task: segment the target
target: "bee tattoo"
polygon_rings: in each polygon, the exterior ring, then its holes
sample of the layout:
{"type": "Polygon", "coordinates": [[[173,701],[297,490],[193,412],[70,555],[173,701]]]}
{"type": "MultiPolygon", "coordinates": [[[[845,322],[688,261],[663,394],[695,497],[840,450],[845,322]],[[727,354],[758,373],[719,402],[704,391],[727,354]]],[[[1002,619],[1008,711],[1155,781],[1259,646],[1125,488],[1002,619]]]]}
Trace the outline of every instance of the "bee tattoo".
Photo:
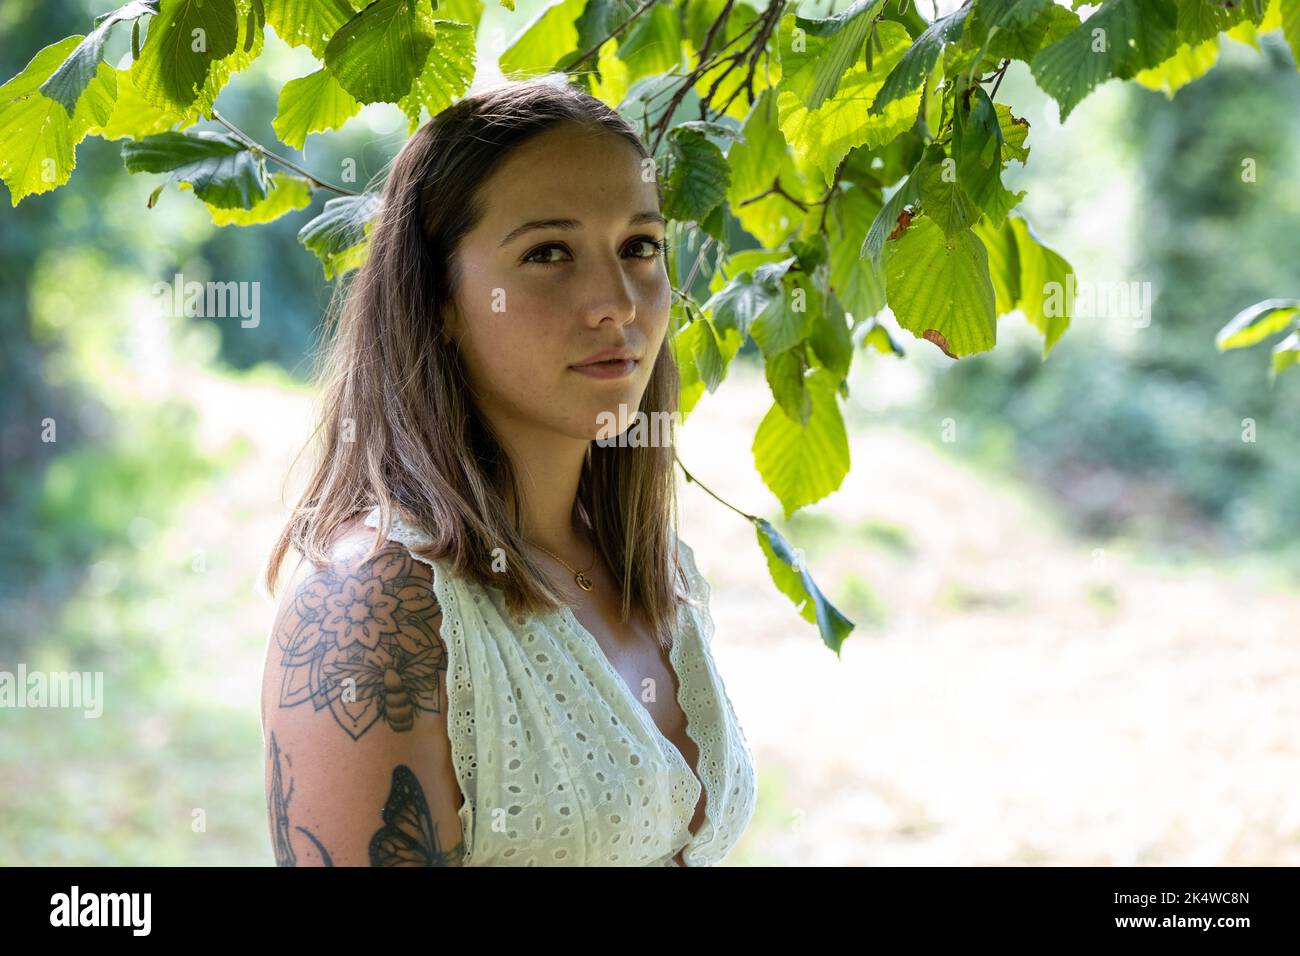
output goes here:
{"type": "Polygon", "coordinates": [[[440,672],[446,672],[446,658],[438,633],[442,617],[429,578],[414,571],[414,560],[404,548],[387,547],[353,569],[331,566],[313,573],[300,587],[275,628],[277,644],[283,653],[280,707],[292,707],[308,702],[318,711],[328,708],[337,722],[355,741],[380,719],[395,731],[411,731],[420,711],[436,713],[442,711],[440,672]]]}

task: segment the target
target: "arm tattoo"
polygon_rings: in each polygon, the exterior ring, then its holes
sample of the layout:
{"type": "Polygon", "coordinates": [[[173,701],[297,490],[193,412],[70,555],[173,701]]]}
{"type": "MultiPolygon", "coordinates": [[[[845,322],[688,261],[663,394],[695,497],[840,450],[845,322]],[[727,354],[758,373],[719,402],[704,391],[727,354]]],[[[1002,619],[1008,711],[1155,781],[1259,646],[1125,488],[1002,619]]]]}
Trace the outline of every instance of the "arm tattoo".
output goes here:
{"type": "MultiPolygon", "coordinates": [[[[276,863],[280,867],[296,867],[297,857],[292,846],[288,810],[292,792],[292,783],[285,789],[285,776],[284,767],[291,765],[288,755],[282,753],[272,731],[270,743],[270,760],[272,764],[272,777],[270,790],[268,794],[268,810],[273,826],[272,834],[276,863]]],[[[295,829],[305,835],[312,843],[322,860],[324,866],[332,867],[333,863],[329,853],[315,836],[304,827],[298,825],[295,829]]]]}
{"type": "Polygon", "coordinates": [[[439,672],[446,670],[445,652],[438,635],[442,615],[428,579],[415,572],[414,560],[404,548],[388,547],[350,571],[331,566],[312,574],[301,586],[275,629],[277,644],[283,652],[280,707],[292,707],[309,700],[316,711],[329,708],[336,722],[356,740],[380,719],[395,731],[411,730],[418,711],[438,713],[442,708],[439,672]]]}
{"type": "Polygon", "coordinates": [[[463,866],[464,850],[463,840],[447,851],[441,848],[425,796],[414,773],[406,765],[399,765],[394,769],[390,793],[382,812],[384,825],[373,835],[369,850],[371,867],[412,866],[463,866]]]}

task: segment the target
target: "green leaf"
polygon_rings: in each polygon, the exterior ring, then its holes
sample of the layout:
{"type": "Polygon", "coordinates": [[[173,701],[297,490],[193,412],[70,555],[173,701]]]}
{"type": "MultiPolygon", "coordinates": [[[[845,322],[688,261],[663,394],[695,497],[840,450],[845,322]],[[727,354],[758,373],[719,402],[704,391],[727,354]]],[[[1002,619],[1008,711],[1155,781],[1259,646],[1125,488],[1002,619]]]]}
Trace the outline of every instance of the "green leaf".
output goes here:
{"type": "Polygon", "coordinates": [[[116,73],[105,64],[100,63],[95,77],[78,100],[74,113],[70,116],[61,104],[39,92],[39,88],[66,59],[82,40],[82,36],[70,36],[38,52],[21,72],[0,87],[0,177],[9,189],[13,207],[26,196],[50,191],[67,182],[75,166],[75,147],[89,133],[109,120],[117,91],[116,73]]]}
{"type": "Polygon", "coordinates": [[[408,134],[415,132],[419,125],[422,106],[432,116],[437,115],[468,92],[475,74],[476,46],[476,29],[468,24],[447,20],[435,20],[435,43],[427,58],[424,68],[414,81],[409,94],[397,104],[409,117],[408,134]]]}
{"type": "Polygon", "coordinates": [[[995,293],[995,314],[1001,316],[1013,311],[1018,305],[1021,297],[1020,284],[1020,266],[1016,234],[1007,220],[1000,225],[991,223],[987,217],[983,217],[973,226],[974,232],[985,246],[995,293]]]}
{"type": "Polygon", "coordinates": [[[183,119],[180,114],[158,108],[143,97],[136,89],[129,70],[116,70],[117,93],[110,117],[105,125],[95,130],[96,134],[107,140],[116,140],[126,138],[138,139],[145,136],[169,130],[183,119]]]}
{"type": "Polygon", "coordinates": [[[1027,160],[1030,148],[1025,145],[1030,125],[1027,120],[1013,115],[1010,107],[1004,104],[994,104],[1003,141],[1002,146],[1003,166],[1011,159],[1019,160],[1023,165],[1027,160]]]}
{"type": "Polygon", "coordinates": [[[97,73],[102,60],[102,52],[110,30],[119,22],[134,21],[145,14],[158,14],[158,0],[133,0],[122,6],[97,18],[97,27],[75,47],[66,59],[40,87],[40,92],[61,103],[70,116],[74,113],[77,102],[97,73]]]}
{"type": "Polygon", "coordinates": [[[388,102],[396,103],[408,94],[416,77],[424,67],[434,43],[435,26],[429,9],[425,4],[404,0],[375,0],[337,31],[326,46],[324,60],[327,67],[346,91],[362,103],[388,102]]]}
{"type": "Polygon", "coordinates": [[[1275,346],[1272,351],[1272,359],[1270,367],[1270,379],[1272,380],[1288,368],[1295,367],[1300,361],[1300,332],[1293,332],[1275,346]]]}
{"type": "Polygon", "coordinates": [[[827,222],[831,251],[829,282],[837,294],[836,305],[841,304],[859,321],[874,315],[885,307],[884,277],[878,263],[861,255],[869,224],[880,207],[879,201],[858,187],[840,191],[833,196],[827,222]]]}
{"type": "Polygon", "coordinates": [[[772,296],[764,310],[753,317],[748,330],[765,357],[791,348],[805,340],[808,336],[812,317],[821,309],[820,292],[804,273],[791,270],[783,273],[780,279],[780,294],[772,296]]]}
{"type": "Polygon", "coordinates": [[[1282,31],[1289,46],[1298,69],[1300,69],[1300,0],[1274,0],[1280,10],[1282,31]]]}
{"type": "Polygon", "coordinates": [[[904,357],[905,352],[901,345],[891,336],[887,328],[875,321],[871,321],[863,324],[862,328],[866,330],[862,337],[862,342],[870,345],[882,354],[892,354],[900,358],[904,357]]]}
{"type": "Polygon", "coordinates": [[[812,410],[807,424],[803,426],[792,420],[778,404],[774,404],[759,425],[752,447],[755,463],[761,478],[781,503],[787,518],[799,508],[824,498],[839,488],[848,472],[850,464],[848,441],[837,400],[837,378],[826,369],[814,369],[804,381],[812,402],[812,410]]]}
{"type": "Polygon", "coordinates": [[[845,312],[834,292],[826,296],[823,307],[814,319],[809,342],[818,361],[841,380],[847,376],[853,356],[853,343],[845,312]]]}
{"type": "Polygon", "coordinates": [[[980,210],[971,199],[958,181],[956,160],[943,154],[943,147],[933,146],[927,151],[925,160],[920,168],[922,208],[926,216],[936,222],[948,236],[969,228],[981,216],[980,210]]]}
{"type": "Polygon", "coordinates": [[[578,30],[574,23],[586,7],[586,0],[551,0],[529,23],[525,25],[499,57],[499,69],[506,78],[522,78],[535,74],[549,72],[564,55],[576,49],[578,30]]]}
{"type": "Polygon", "coordinates": [[[330,39],[354,16],[353,7],[344,0],[264,0],[266,21],[283,41],[290,46],[306,46],[318,58],[323,59],[330,39]]]}
{"type": "Polygon", "coordinates": [[[1014,59],[1031,62],[1038,51],[1062,38],[1081,24],[1078,14],[1052,1],[1031,21],[1022,25],[1004,25],[990,35],[982,3],[978,6],[967,27],[968,42],[984,48],[988,57],[1014,59]]]}
{"type": "Polygon", "coordinates": [[[1040,87],[1057,101],[1062,122],[1099,83],[1111,78],[1128,79],[1143,69],[1156,66],[1174,54],[1178,44],[1174,0],[1108,0],[1093,15],[1064,37],[1041,50],[1031,62],[1031,71],[1040,87]]]}
{"type": "Polygon", "coordinates": [[[783,275],[796,260],[792,256],[778,262],[765,263],[737,275],[711,296],[701,307],[713,319],[714,327],[724,333],[733,328],[743,340],[748,334],[752,322],[784,294],[783,275]]]}
{"type": "Polygon", "coordinates": [[[240,28],[235,0],[171,0],[161,5],[160,15],[152,17],[140,57],[131,68],[133,81],[140,94],[157,108],[180,113],[187,113],[206,83],[213,64],[236,51],[240,28]]]}
{"type": "Polygon", "coordinates": [[[730,177],[726,199],[741,226],[765,247],[779,247],[806,213],[790,197],[799,202],[808,202],[805,179],[799,172],[778,124],[777,91],[769,87],[762,90],[745,120],[741,131],[745,141],[731,144],[727,153],[730,177]],[[755,200],[773,185],[774,180],[778,180],[785,195],[774,192],[755,200]]]}
{"type": "Polygon", "coordinates": [[[261,0],[236,0],[238,27],[236,49],[229,55],[213,62],[202,87],[181,122],[182,129],[193,125],[203,118],[211,118],[216,100],[232,76],[252,64],[261,54],[264,43],[265,23],[261,15],[261,0]]]}
{"type": "Polygon", "coordinates": [[[900,325],[918,337],[929,340],[954,359],[993,348],[996,340],[995,299],[985,247],[970,229],[947,237],[937,224],[921,216],[892,244],[885,267],[888,302],[900,325]]]}
{"type": "Polygon", "coordinates": [[[905,219],[904,213],[907,209],[919,205],[921,200],[921,177],[917,175],[922,166],[918,163],[906,180],[900,185],[883,205],[871,223],[863,243],[861,254],[873,263],[879,263],[885,244],[894,233],[907,228],[906,222],[910,217],[910,212],[905,219]]]}
{"type": "Polygon", "coordinates": [[[955,113],[953,151],[958,164],[956,169],[958,180],[967,196],[996,222],[1001,222],[1007,214],[1024,196],[1024,192],[1012,193],[1003,186],[1000,175],[1006,161],[1003,156],[1000,119],[990,99],[981,86],[976,85],[965,95],[959,95],[955,113]]]}
{"type": "Polygon", "coordinates": [[[1270,299],[1252,305],[1235,315],[1216,335],[1215,343],[1218,350],[1222,351],[1254,345],[1266,338],[1290,328],[1297,327],[1296,320],[1300,313],[1300,300],[1290,299],[1270,299]]]}
{"type": "Polygon", "coordinates": [[[731,171],[719,147],[697,131],[673,129],[669,134],[672,163],[665,192],[663,212],[666,217],[676,220],[701,222],[725,199],[731,171]]]}
{"type": "Polygon", "coordinates": [[[779,34],[781,74],[777,89],[796,94],[808,109],[814,110],[836,93],[842,75],[858,58],[876,16],[885,0],[858,0],[839,14],[822,18],[807,18],[793,14],[783,17],[779,34]]]}
{"type": "Polygon", "coordinates": [[[368,226],[380,208],[381,196],[374,192],[367,192],[360,195],[334,198],[327,201],[321,213],[302,227],[298,234],[299,241],[318,256],[322,263],[325,278],[330,279],[360,265],[364,258],[364,251],[368,244],[368,226]]]}
{"type": "Polygon", "coordinates": [[[1208,72],[1218,60],[1219,38],[1215,36],[1196,46],[1181,45],[1172,57],[1155,67],[1138,72],[1134,78],[1137,83],[1150,89],[1162,92],[1171,99],[1177,90],[1208,72]]]}
{"type": "Polygon", "coordinates": [[[869,109],[872,114],[880,114],[890,105],[921,85],[934,66],[947,44],[956,42],[960,39],[970,7],[965,5],[952,13],[933,22],[908,47],[904,56],[894,64],[869,109]]]}
{"type": "Polygon", "coordinates": [[[308,134],[338,128],[359,111],[363,105],[342,88],[329,70],[320,69],[310,74],[291,80],[281,89],[277,110],[272,126],[281,141],[295,148],[302,149],[308,134]]]}
{"type": "Polygon", "coordinates": [[[812,411],[811,397],[805,386],[804,380],[808,367],[804,346],[802,342],[792,348],[765,356],[765,376],[777,404],[791,420],[806,426],[812,411]]]}
{"type": "Polygon", "coordinates": [[[816,623],[824,643],[839,656],[844,641],[856,626],[827,600],[813,579],[800,553],[790,546],[770,522],[758,517],[755,522],[759,544],[766,557],[770,574],[774,583],[795,605],[802,617],[810,623],[816,623]]]}
{"type": "Polygon", "coordinates": [[[681,64],[682,56],[679,11],[669,4],[654,4],[648,13],[638,18],[617,49],[617,58],[627,65],[629,83],[647,75],[667,72],[681,64]]]}
{"type": "Polygon", "coordinates": [[[1036,21],[1054,0],[980,0],[979,11],[988,26],[996,26],[1000,29],[1024,27],[1036,21]]]}
{"type": "Polygon", "coordinates": [[[1007,222],[1015,237],[1019,271],[1020,307],[1026,317],[1044,336],[1043,356],[1044,360],[1067,328],[1074,314],[1074,288],[1073,269],[1065,259],[1039,241],[1023,218],[1012,217],[1007,222]]]}
{"type": "Polygon", "coordinates": [[[1227,31],[1244,22],[1259,24],[1268,5],[1266,0],[1261,0],[1256,11],[1254,3],[1249,0],[1227,3],[1217,0],[1178,0],[1177,13],[1177,31],[1180,42],[1185,46],[1196,46],[1210,39],[1215,39],[1220,32],[1227,31]]]}
{"type": "Polygon", "coordinates": [[[121,151],[128,172],[168,173],[169,180],[189,184],[197,197],[209,205],[224,209],[235,208],[250,209],[267,197],[267,186],[263,166],[243,142],[226,133],[193,130],[185,132],[167,132],[124,143],[121,151]]]}
{"type": "Polygon", "coordinates": [[[860,60],[842,76],[836,94],[815,110],[809,110],[797,94],[782,91],[778,96],[779,124],[802,169],[816,169],[824,182],[829,185],[840,162],[855,146],[872,148],[885,145],[914,124],[920,101],[920,91],[891,101],[880,115],[868,115],[867,107],[875,101],[885,79],[909,49],[910,39],[905,29],[897,23],[881,21],[875,30],[883,49],[874,55],[871,70],[860,60]]]}
{"type": "Polygon", "coordinates": [[[236,225],[245,226],[270,222],[289,212],[306,207],[311,201],[311,187],[306,179],[283,173],[276,173],[270,178],[269,190],[265,198],[248,209],[207,206],[213,223],[218,226],[236,225]]]}

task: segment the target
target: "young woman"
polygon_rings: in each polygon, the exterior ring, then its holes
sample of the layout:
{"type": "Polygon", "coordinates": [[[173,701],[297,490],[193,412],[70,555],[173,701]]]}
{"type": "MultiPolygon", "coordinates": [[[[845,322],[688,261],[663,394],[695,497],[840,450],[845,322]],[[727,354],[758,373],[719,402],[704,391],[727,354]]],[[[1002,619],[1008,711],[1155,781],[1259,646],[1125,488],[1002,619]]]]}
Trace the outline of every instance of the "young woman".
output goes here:
{"type": "Polygon", "coordinates": [[[464,98],[420,129],[394,158],[364,265],[349,283],[324,357],[320,458],[271,556],[265,583],[274,594],[279,566],[291,546],[303,555],[281,597],[266,660],[262,704],[268,808],[277,863],[290,865],[710,865],[724,858],[752,817],[756,792],[752,757],[710,653],[709,591],[687,543],[677,540],[672,442],[601,442],[623,432],[637,415],[674,414],[679,380],[669,345],[670,286],[656,167],[632,126],[599,101],[555,78],[507,83],[464,98]]]}

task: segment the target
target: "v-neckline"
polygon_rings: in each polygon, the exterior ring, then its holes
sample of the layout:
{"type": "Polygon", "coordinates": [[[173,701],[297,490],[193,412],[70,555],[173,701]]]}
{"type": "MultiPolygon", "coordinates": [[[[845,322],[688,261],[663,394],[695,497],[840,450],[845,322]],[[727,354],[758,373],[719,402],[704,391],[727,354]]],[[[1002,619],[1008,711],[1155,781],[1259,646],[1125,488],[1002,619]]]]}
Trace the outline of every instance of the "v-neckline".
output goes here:
{"type": "MultiPolygon", "coordinates": [[[[629,704],[638,709],[644,715],[661,746],[666,745],[669,751],[686,769],[696,784],[697,789],[686,825],[688,839],[687,848],[693,843],[708,822],[711,796],[702,774],[693,769],[679,749],[663,732],[648,709],[638,701],[622,676],[613,665],[595,637],[579,620],[568,605],[561,608],[563,618],[581,638],[586,640],[599,658],[608,675],[614,678],[629,704]],[[706,797],[705,816],[698,831],[692,834],[690,824],[701,796],[706,797]]],[[[681,702],[686,688],[680,669],[679,650],[681,644],[682,630],[679,626],[675,631],[668,656],[670,668],[677,685],[676,699],[684,719],[686,736],[696,745],[697,762],[701,762],[702,750],[691,717],[691,711],[681,702]]],[[[684,851],[685,846],[674,853],[684,851]]]]}

